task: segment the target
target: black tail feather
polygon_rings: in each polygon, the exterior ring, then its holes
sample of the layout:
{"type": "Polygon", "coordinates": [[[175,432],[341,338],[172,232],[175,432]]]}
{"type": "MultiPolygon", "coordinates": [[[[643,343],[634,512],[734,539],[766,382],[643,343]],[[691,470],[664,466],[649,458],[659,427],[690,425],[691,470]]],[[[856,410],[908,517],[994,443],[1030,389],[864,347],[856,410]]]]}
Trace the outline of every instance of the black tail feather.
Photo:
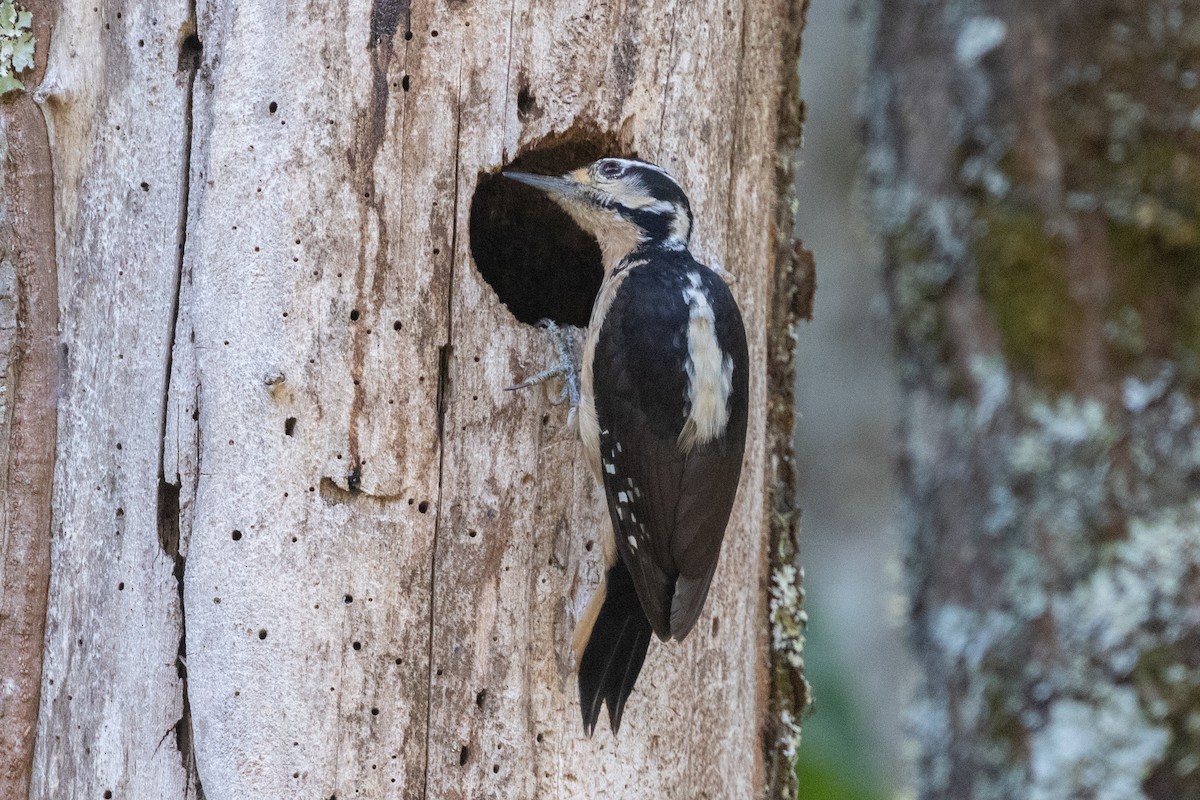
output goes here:
{"type": "Polygon", "coordinates": [[[651,626],[639,602],[630,574],[621,560],[608,570],[606,596],[579,664],[579,687],[584,729],[589,736],[593,733],[600,711],[601,702],[607,704],[610,723],[614,735],[618,732],[624,707],[644,662],[652,632],[651,626]]]}

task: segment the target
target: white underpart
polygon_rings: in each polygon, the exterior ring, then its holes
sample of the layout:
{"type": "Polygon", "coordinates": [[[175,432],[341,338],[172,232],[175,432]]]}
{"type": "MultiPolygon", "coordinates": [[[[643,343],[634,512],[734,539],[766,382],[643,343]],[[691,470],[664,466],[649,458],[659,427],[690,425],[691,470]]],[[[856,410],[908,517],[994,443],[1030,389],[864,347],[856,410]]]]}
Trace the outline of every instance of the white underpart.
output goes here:
{"type": "Polygon", "coordinates": [[[615,274],[607,272],[594,305],[585,340],[580,380],[581,396],[578,412],[578,429],[585,455],[598,483],[603,483],[603,471],[600,443],[601,433],[595,405],[593,380],[595,351],[604,318],[621,284],[629,273],[628,269],[615,274]]]}
{"type": "Polygon", "coordinates": [[[724,431],[729,418],[729,399],[732,389],[732,358],[721,350],[715,331],[714,313],[698,273],[692,272],[688,275],[690,285],[684,288],[683,297],[689,308],[689,318],[687,331],[688,357],[685,368],[688,379],[689,413],[677,440],[680,448],[686,454],[697,444],[704,444],[720,436],[724,431]]]}

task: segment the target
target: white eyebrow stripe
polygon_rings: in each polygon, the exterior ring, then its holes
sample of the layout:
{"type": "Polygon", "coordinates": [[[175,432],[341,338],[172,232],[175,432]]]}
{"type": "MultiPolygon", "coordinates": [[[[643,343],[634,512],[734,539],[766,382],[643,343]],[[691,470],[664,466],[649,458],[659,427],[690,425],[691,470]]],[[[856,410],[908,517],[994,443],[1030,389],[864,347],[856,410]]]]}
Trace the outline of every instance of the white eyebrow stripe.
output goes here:
{"type": "Polygon", "coordinates": [[[654,171],[669,178],[675,183],[674,177],[666,170],[660,166],[652,163],[638,160],[622,159],[614,159],[627,168],[632,167],[642,168],[654,171]]]}
{"type": "Polygon", "coordinates": [[[655,172],[665,177],[677,186],[679,186],[678,180],[669,172],[659,165],[643,161],[628,159],[614,158],[610,160],[621,164],[626,170],[631,169],[643,169],[655,172]]]}

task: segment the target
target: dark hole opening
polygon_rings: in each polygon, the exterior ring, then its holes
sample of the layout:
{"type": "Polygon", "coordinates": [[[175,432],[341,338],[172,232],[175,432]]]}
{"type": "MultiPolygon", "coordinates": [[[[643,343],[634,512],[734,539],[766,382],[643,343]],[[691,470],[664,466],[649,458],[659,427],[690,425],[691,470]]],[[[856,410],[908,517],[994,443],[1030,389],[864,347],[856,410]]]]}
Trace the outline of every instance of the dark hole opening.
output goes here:
{"type": "Polygon", "coordinates": [[[539,110],[536,97],[531,91],[529,85],[522,85],[518,91],[517,102],[518,116],[521,121],[526,121],[539,110]]]}
{"type": "Polygon", "coordinates": [[[285,435],[289,436],[293,436],[297,420],[295,417],[288,417],[285,421],[285,435]]]}
{"type": "Polygon", "coordinates": [[[195,70],[200,67],[203,50],[203,45],[195,31],[190,31],[184,37],[180,45],[177,63],[177,71],[195,70]]]}
{"type": "MultiPolygon", "coordinates": [[[[513,315],[522,323],[533,325],[543,318],[578,327],[586,326],[602,277],[601,252],[595,239],[581,230],[560,207],[538,190],[503,177],[499,171],[481,173],[472,199],[469,227],[471,252],[478,271],[513,315]]],[[[562,174],[606,156],[632,156],[614,134],[574,129],[537,141],[511,161],[504,169],[551,175],[562,174]]]]}
{"type": "Polygon", "coordinates": [[[460,766],[464,766],[467,762],[469,754],[468,748],[466,745],[462,745],[460,752],[459,761],[460,766]]]}

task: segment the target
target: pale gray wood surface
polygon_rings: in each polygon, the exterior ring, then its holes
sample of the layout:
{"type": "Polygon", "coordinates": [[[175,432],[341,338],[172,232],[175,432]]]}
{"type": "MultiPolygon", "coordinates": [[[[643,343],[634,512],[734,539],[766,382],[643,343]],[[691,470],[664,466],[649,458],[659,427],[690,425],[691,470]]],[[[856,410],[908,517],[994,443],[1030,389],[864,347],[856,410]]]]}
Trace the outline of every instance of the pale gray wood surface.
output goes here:
{"type": "Polygon", "coordinates": [[[57,459],[53,489],[53,546],[41,705],[31,796],[37,798],[186,797],[188,782],[173,736],[183,710],[182,682],[175,662],[180,641],[180,611],[173,559],[160,546],[159,497],[164,397],[177,275],[177,235],[183,198],[181,165],[185,155],[185,75],[177,73],[177,35],[188,15],[186,3],[165,1],[96,10],[89,4],[63,10],[53,30],[47,71],[39,93],[48,124],[56,191],[54,226],[57,245],[60,340],[57,459]]]}
{"type": "Polygon", "coordinates": [[[745,798],[765,791],[762,731],[768,702],[766,460],[766,331],[774,279],[777,135],[786,49],[776,6],[755,0],[716,2],[406,4],[376,0],[375,4],[200,3],[192,29],[186,4],[147,3],[123,11],[63,10],[45,85],[59,192],[57,216],[66,370],[60,403],[53,576],[34,797],[186,797],[230,798],[495,797],[745,798]],[[694,252],[733,271],[750,338],[752,411],[742,486],[706,612],[685,644],[654,644],[616,741],[604,724],[590,741],[582,733],[570,646],[573,624],[599,581],[603,502],[551,390],[509,394],[503,387],[544,366],[552,353],[541,332],[517,322],[476,271],[466,238],[476,181],[545,136],[612,143],[671,169],[689,191],[696,217],[694,252]],[[178,54],[193,29],[204,46],[194,75],[178,54]]]}

